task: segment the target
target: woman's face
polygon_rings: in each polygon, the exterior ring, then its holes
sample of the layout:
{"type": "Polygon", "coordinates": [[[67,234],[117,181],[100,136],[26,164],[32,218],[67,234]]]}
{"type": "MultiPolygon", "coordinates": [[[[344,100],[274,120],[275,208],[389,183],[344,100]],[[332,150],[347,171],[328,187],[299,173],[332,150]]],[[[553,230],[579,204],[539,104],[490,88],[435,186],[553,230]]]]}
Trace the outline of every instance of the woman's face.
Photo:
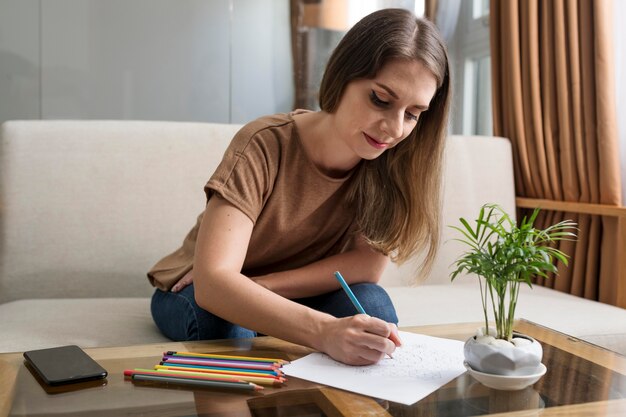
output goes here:
{"type": "Polygon", "coordinates": [[[356,164],[361,159],[373,160],[385,151],[401,142],[412,132],[422,112],[426,111],[437,88],[436,77],[421,63],[414,60],[403,60],[395,59],[385,64],[374,79],[358,79],[348,83],[337,108],[333,114],[333,126],[343,144],[342,150],[346,153],[345,157],[354,158],[356,164]]]}

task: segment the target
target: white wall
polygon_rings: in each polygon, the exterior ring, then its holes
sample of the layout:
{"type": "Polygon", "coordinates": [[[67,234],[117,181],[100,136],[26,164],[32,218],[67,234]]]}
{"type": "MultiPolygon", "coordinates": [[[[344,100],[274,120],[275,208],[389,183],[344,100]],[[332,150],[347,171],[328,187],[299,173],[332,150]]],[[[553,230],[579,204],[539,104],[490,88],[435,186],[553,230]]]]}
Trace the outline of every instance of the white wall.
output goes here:
{"type": "Polygon", "coordinates": [[[0,0],[0,121],[18,118],[40,118],[40,100],[39,41],[40,37],[39,28],[39,0],[0,0]]]}
{"type": "Polygon", "coordinates": [[[289,0],[235,0],[232,29],[232,66],[231,123],[244,123],[255,117],[262,115],[290,111],[294,103],[294,87],[291,44],[289,0]]]}
{"type": "Polygon", "coordinates": [[[289,21],[289,1],[280,0],[0,0],[0,121],[19,118],[70,119],[131,119],[230,122],[244,122],[264,114],[290,110],[293,102],[293,89],[289,21]]]}

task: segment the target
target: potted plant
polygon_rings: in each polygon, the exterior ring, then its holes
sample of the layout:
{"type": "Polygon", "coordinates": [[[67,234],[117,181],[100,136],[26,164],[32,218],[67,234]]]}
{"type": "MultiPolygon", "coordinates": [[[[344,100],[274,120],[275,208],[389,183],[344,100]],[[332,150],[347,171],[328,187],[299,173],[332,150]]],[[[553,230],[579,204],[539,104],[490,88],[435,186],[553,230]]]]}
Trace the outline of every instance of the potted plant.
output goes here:
{"type": "Polygon", "coordinates": [[[541,371],[542,346],[531,337],[514,333],[513,327],[520,286],[525,285],[532,287],[532,278],[538,276],[547,277],[549,273],[558,273],[553,261],[558,260],[567,266],[569,257],[552,244],[558,240],[575,240],[576,223],[569,220],[561,221],[542,230],[533,227],[540,209],[535,209],[529,218],[524,217],[518,225],[498,204],[485,204],[481,209],[473,227],[464,217],[460,219],[461,226],[450,226],[463,236],[457,239],[469,248],[453,264],[456,268],[451,274],[452,281],[461,273],[474,274],[478,276],[485,326],[465,343],[464,351],[467,365],[474,371],[489,374],[515,376],[533,375],[541,371]],[[489,309],[492,313],[495,329],[489,326],[489,309]]]}

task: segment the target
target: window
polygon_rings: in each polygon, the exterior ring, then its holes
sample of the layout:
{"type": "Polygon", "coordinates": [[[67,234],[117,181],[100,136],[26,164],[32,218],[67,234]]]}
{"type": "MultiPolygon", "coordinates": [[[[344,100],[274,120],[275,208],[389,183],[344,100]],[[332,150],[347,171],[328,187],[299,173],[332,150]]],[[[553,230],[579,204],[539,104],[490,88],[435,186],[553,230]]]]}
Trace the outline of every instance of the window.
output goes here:
{"type": "Polygon", "coordinates": [[[473,0],[471,1],[462,1],[457,28],[453,37],[449,43],[451,64],[454,80],[455,94],[452,118],[452,133],[471,135],[492,135],[491,78],[491,70],[489,36],[489,0],[473,0]]]}
{"type": "Polygon", "coordinates": [[[489,0],[475,0],[473,1],[472,10],[472,15],[473,19],[479,19],[482,17],[488,17],[489,15],[489,10],[490,4],[489,0]]]}
{"type": "Polygon", "coordinates": [[[470,58],[465,61],[463,88],[462,92],[463,96],[463,133],[467,134],[490,135],[492,131],[491,85],[491,67],[490,56],[483,56],[479,58],[470,58]]]}

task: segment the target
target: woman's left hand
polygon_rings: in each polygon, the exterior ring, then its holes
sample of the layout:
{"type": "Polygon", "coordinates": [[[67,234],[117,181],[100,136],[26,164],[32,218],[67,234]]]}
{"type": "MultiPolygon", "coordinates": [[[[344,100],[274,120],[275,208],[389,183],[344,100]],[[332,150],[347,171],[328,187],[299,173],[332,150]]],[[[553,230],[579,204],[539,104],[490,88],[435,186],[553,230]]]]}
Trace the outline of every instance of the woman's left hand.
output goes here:
{"type": "Polygon", "coordinates": [[[170,291],[175,293],[180,291],[189,285],[192,284],[193,280],[192,270],[191,270],[185,274],[171,289],[172,290],[170,291]]]}

